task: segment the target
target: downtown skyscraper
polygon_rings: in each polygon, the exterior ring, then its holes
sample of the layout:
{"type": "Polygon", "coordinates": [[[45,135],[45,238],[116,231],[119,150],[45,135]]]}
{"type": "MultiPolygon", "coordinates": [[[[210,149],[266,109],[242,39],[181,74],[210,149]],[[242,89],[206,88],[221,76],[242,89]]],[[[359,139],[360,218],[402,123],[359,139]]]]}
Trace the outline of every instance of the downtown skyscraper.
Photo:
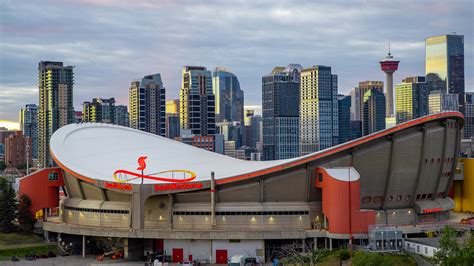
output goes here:
{"type": "Polygon", "coordinates": [[[396,96],[395,106],[396,114],[396,120],[397,124],[405,122],[419,117],[424,116],[429,114],[428,105],[428,98],[430,90],[429,85],[425,81],[425,77],[421,76],[417,76],[413,77],[405,77],[400,84],[396,84],[396,90],[395,88],[396,96]]]}
{"type": "Polygon", "coordinates": [[[362,121],[362,131],[364,136],[386,129],[386,99],[384,93],[374,88],[372,88],[364,93],[362,106],[363,110],[362,121]]]}
{"type": "Polygon", "coordinates": [[[337,75],[331,73],[331,67],[327,66],[316,65],[302,70],[301,73],[300,96],[300,151],[301,155],[305,155],[337,145],[339,139],[338,135],[339,131],[338,114],[338,98],[337,75]]]}
{"type": "Polygon", "coordinates": [[[205,67],[199,66],[184,66],[182,72],[182,83],[180,91],[180,101],[179,99],[180,108],[179,112],[180,118],[180,128],[190,130],[192,134],[200,136],[214,135],[216,131],[215,124],[215,96],[213,92],[211,71],[208,71],[205,67]]]}
{"type": "Polygon", "coordinates": [[[129,119],[129,115],[127,106],[123,105],[116,105],[115,108],[115,118],[114,120],[116,125],[118,125],[128,127],[130,126],[129,119]]]}
{"type": "Polygon", "coordinates": [[[238,79],[228,68],[222,67],[216,67],[213,72],[212,75],[213,92],[215,97],[215,118],[216,122],[231,121],[238,121],[242,126],[244,122],[244,92],[240,89],[240,85],[238,79]]]}
{"type": "Polygon", "coordinates": [[[41,61],[38,67],[39,98],[38,121],[38,163],[40,167],[47,167],[55,165],[50,155],[49,148],[49,142],[52,135],[57,129],[67,124],[74,123],[73,92],[74,77],[73,66],[63,66],[63,62],[41,61]]]}
{"type": "Polygon", "coordinates": [[[442,92],[443,93],[456,94],[458,97],[458,101],[460,106],[459,111],[464,112],[465,95],[464,66],[464,35],[441,35],[443,36],[438,36],[427,38],[425,42],[425,51],[426,55],[425,62],[426,81],[431,84],[433,90],[442,92]]]}
{"type": "Polygon", "coordinates": [[[465,120],[464,131],[464,138],[467,139],[474,138],[474,92],[466,92],[466,99],[464,119],[465,120]]]}
{"type": "Polygon", "coordinates": [[[152,74],[144,77],[142,79],[133,81],[129,90],[129,113],[130,127],[162,136],[165,136],[165,123],[166,101],[165,89],[162,82],[160,74],[152,74]]]}
{"type": "Polygon", "coordinates": [[[431,91],[428,97],[428,106],[429,114],[433,114],[442,112],[451,111],[460,111],[459,99],[457,95],[455,94],[446,93],[442,91],[438,90],[433,90],[435,91],[431,91]]]}
{"type": "Polygon", "coordinates": [[[175,139],[175,138],[180,136],[179,114],[179,102],[178,98],[173,100],[167,100],[166,103],[166,137],[171,139],[175,139]]]}
{"type": "Polygon", "coordinates": [[[107,123],[115,124],[116,115],[115,114],[116,110],[115,109],[115,98],[106,99],[98,98],[93,98],[91,102],[84,102],[83,105],[83,119],[82,117],[83,122],[107,123]]]}
{"type": "Polygon", "coordinates": [[[351,118],[350,120],[351,112],[350,113],[351,105],[351,96],[347,95],[338,95],[338,124],[339,122],[338,128],[339,132],[338,133],[338,144],[341,144],[351,140],[351,118]]]}
{"type": "Polygon", "coordinates": [[[299,115],[300,93],[300,75],[302,67],[298,64],[291,64],[286,67],[275,67],[271,73],[262,77],[262,84],[263,144],[263,160],[272,160],[293,158],[299,156],[299,115]]]}
{"type": "Polygon", "coordinates": [[[29,137],[31,140],[31,144],[32,158],[36,159],[38,154],[38,105],[34,104],[27,104],[24,108],[20,109],[20,129],[25,137],[29,137]]]}

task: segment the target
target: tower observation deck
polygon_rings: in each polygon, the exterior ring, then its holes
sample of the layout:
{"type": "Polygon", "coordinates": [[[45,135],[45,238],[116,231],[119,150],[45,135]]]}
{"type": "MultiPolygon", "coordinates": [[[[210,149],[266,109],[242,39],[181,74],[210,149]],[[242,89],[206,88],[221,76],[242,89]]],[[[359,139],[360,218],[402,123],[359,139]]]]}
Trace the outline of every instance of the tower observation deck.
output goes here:
{"type": "Polygon", "coordinates": [[[398,70],[398,65],[400,61],[394,59],[394,58],[391,54],[389,48],[389,52],[387,56],[379,62],[381,67],[381,70],[386,73],[386,93],[385,91],[386,97],[386,117],[392,117],[394,116],[394,112],[393,89],[393,73],[398,70]]]}

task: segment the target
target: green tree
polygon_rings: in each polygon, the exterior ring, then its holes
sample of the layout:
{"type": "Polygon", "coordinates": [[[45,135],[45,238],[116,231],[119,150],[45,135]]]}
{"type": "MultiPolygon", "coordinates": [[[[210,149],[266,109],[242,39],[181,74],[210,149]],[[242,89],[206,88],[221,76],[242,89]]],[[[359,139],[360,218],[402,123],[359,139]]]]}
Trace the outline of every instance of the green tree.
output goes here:
{"type": "Polygon", "coordinates": [[[16,204],[15,192],[8,181],[4,178],[0,178],[0,231],[6,233],[12,232],[16,230],[16,227],[14,223],[15,220],[16,204]]]}
{"type": "Polygon", "coordinates": [[[20,229],[25,233],[29,233],[33,232],[34,226],[36,222],[36,220],[31,210],[32,201],[31,200],[26,194],[22,194],[20,197],[19,201],[18,210],[17,216],[20,229]]]}
{"type": "Polygon", "coordinates": [[[467,240],[460,248],[458,253],[456,257],[456,263],[459,265],[470,265],[468,266],[474,265],[474,236],[471,232],[468,242],[467,240]]]}
{"type": "Polygon", "coordinates": [[[6,165],[4,161],[0,161],[0,171],[3,171],[6,167],[6,165]]]}
{"type": "Polygon", "coordinates": [[[451,227],[445,227],[445,228],[439,242],[440,245],[438,250],[435,254],[435,260],[437,264],[449,266],[454,265],[474,265],[474,236],[471,234],[464,244],[459,244],[456,236],[456,232],[451,227]]]}
{"type": "Polygon", "coordinates": [[[439,248],[434,257],[436,262],[441,265],[457,265],[456,261],[458,254],[460,250],[460,247],[456,239],[456,232],[450,227],[446,226],[443,231],[442,235],[439,241],[439,248]]]}
{"type": "Polygon", "coordinates": [[[23,170],[26,169],[27,164],[25,163],[21,163],[23,164],[19,164],[15,167],[19,170],[23,170]]]}

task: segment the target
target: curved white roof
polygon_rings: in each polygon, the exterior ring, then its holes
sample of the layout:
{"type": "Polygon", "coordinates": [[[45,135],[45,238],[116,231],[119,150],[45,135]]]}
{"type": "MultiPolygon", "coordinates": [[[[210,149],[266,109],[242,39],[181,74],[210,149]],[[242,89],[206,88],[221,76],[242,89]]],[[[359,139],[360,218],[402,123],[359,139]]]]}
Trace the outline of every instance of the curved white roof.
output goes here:
{"type": "MultiPolygon", "coordinates": [[[[145,174],[165,178],[183,179],[191,177],[183,173],[174,173],[154,174],[174,170],[187,170],[196,174],[194,181],[204,181],[210,179],[211,172],[214,172],[216,180],[223,179],[222,183],[276,171],[312,161],[316,159],[348,149],[412,126],[445,117],[464,118],[460,112],[444,112],[423,117],[374,133],[370,135],[317,152],[293,159],[269,161],[246,161],[222,155],[153,134],[126,127],[97,123],[71,124],[58,129],[51,138],[50,143],[51,154],[60,166],[84,178],[115,182],[114,173],[118,170],[124,170],[139,174],[137,159],[142,156],[147,156],[145,174]]],[[[165,183],[164,181],[148,179],[144,179],[144,184],[165,183]]],[[[128,182],[134,184],[141,183],[141,178],[137,178],[128,182]]],[[[352,173],[351,179],[359,175],[352,173]]]]}
{"type": "MultiPolygon", "coordinates": [[[[77,174],[88,178],[114,182],[114,172],[118,170],[126,170],[139,173],[137,159],[141,156],[147,156],[144,175],[172,170],[188,170],[195,173],[197,178],[192,181],[209,180],[212,170],[215,174],[215,178],[219,179],[253,172],[284,163],[292,160],[264,161],[246,161],[222,155],[153,134],[125,127],[107,124],[95,123],[86,123],[82,124],[71,124],[58,129],[53,135],[50,142],[51,153],[61,165],[77,174]]],[[[161,181],[144,179],[144,183],[164,183],[161,181]]],[[[175,179],[184,178],[183,173],[174,173],[175,179]]],[[[136,184],[140,183],[142,179],[138,178],[128,182],[136,184]]],[[[171,177],[170,173],[157,176],[171,177]]]]}

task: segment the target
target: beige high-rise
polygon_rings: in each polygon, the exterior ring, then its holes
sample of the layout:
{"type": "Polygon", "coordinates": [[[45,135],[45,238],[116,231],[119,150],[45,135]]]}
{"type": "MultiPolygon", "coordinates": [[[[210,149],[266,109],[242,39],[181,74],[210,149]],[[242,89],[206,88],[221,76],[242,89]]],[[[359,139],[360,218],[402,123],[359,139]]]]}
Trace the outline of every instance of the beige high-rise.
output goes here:
{"type": "Polygon", "coordinates": [[[47,167],[55,165],[50,155],[49,142],[52,135],[57,129],[63,126],[74,122],[73,93],[74,76],[73,71],[74,66],[63,66],[62,62],[41,61],[38,67],[39,99],[38,122],[38,167],[47,167]]]}

